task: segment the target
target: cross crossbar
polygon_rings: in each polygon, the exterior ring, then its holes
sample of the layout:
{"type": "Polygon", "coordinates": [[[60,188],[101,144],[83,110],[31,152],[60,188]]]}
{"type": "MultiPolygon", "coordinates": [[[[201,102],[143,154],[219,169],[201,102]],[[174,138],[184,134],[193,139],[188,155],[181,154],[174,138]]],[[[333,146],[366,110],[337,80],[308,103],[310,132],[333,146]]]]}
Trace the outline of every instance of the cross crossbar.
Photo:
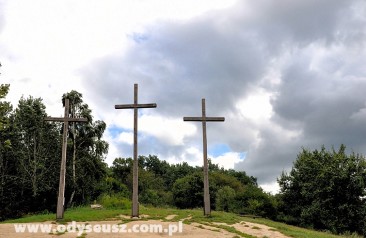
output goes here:
{"type": "Polygon", "coordinates": [[[225,118],[223,117],[184,117],[183,120],[186,121],[225,121],[225,118]]]}
{"type": "Polygon", "coordinates": [[[126,109],[143,108],[156,108],[157,106],[157,104],[155,103],[152,103],[148,104],[129,104],[115,105],[115,109],[126,109]]]}
{"type": "Polygon", "coordinates": [[[54,117],[47,117],[43,119],[46,121],[57,121],[64,122],[62,121],[75,122],[86,122],[89,120],[85,118],[76,118],[54,117]]]}

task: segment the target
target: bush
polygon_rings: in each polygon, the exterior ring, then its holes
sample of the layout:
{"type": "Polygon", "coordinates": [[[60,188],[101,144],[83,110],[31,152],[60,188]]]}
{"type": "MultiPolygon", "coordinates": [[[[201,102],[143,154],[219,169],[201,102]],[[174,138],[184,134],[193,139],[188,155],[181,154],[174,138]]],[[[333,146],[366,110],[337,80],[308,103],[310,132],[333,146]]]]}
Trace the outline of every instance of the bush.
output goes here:
{"type": "Polygon", "coordinates": [[[235,209],[237,213],[246,214],[256,215],[272,219],[276,218],[277,214],[275,199],[269,194],[265,193],[262,189],[257,187],[253,185],[246,185],[244,192],[238,192],[235,199],[236,203],[236,209],[235,209]]]}
{"type": "Polygon", "coordinates": [[[220,211],[231,212],[232,212],[234,208],[235,198],[236,194],[234,189],[228,186],[224,186],[224,187],[219,189],[216,194],[216,210],[220,211]]]}
{"type": "Polygon", "coordinates": [[[173,185],[172,191],[175,205],[176,206],[181,209],[203,207],[203,184],[202,173],[196,173],[177,179],[173,185]]]}
{"type": "Polygon", "coordinates": [[[127,198],[120,194],[116,194],[110,195],[106,194],[102,194],[99,198],[98,201],[104,208],[111,209],[130,209],[131,207],[131,203],[130,199],[127,198]]]}
{"type": "Polygon", "coordinates": [[[140,200],[139,198],[140,203],[144,204],[145,205],[151,205],[155,207],[162,207],[168,205],[173,205],[173,196],[171,192],[162,191],[149,189],[140,194],[140,200]]]}

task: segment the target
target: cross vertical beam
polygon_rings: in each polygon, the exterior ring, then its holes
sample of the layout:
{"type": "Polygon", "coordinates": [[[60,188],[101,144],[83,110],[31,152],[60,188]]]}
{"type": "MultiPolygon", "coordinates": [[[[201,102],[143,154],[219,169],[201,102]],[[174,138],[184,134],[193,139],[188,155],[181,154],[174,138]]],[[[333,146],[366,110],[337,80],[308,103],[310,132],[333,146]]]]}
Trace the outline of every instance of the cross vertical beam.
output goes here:
{"type": "Polygon", "coordinates": [[[138,108],[156,108],[157,104],[156,103],[144,104],[138,104],[138,84],[134,84],[134,104],[129,104],[115,105],[115,109],[134,109],[134,140],[133,155],[134,159],[133,166],[133,184],[132,205],[132,212],[131,217],[139,217],[139,213],[138,192],[138,108]]]}
{"type": "Polygon", "coordinates": [[[85,122],[89,121],[85,118],[70,118],[69,115],[69,99],[65,98],[65,106],[64,117],[59,117],[61,118],[55,117],[47,117],[43,120],[48,121],[54,121],[63,122],[63,130],[62,151],[61,161],[60,172],[59,187],[57,205],[56,219],[58,220],[63,219],[64,215],[65,193],[65,188],[66,166],[67,143],[68,122],[85,122]]]}
{"type": "MultiPolygon", "coordinates": [[[[134,111],[134,143],[133,154],[134,158],[133,167],[133,188],[132,201],[133,199],[132,206],[132,217],[139,217],[139,212],[138,191],[138,110],[135,106],[134,111]]],[[[134,105],[138,105],[138,85],[134,83],[134,105]]]]}
{"type": "Polygon", "coordinates": [[[205,99],[203,97],[202,102],[202,117],[184,117],[183,120],[186,121],[200,121],[202,122],[203,142],[203,161],[204,167],[203,165],[204,185],[204,215],[208,216],[211,214],[210,199],[209,188],[208,169],[207,148],[207,139],[206,126],[206,122],[220,122],[225,120],[225,118],[223,117],[206,117],[205,99]]]}

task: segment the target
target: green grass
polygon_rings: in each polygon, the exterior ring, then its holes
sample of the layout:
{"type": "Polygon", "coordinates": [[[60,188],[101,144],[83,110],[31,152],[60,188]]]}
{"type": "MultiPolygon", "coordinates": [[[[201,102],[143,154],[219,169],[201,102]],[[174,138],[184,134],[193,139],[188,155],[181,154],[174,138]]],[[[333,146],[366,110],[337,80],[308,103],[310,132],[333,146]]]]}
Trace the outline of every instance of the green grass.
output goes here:
{"type": "MultiPolygon", "coordinates": [[[[64,214],[64,220],[58,222],[63,223],[73,221],[81,222],[86,221],[98,221],[105,220],[113,218],[117,218],[118,215],[123,214],[127,215],[130,213],[130,209],[107,209],[95,210],[88,207],[79,207],[66,210],[64,214]]],[[[28,215],[21,218],[11,220],[7,220],[1,223],[23,223],[36,222],[55,221],[56,214],[52,213],[48,213],[50,214],[28,215]]]]}
{"type": "MultiPolygon", "coordinates": [[[[168,208],[161,208],[140,206],[140,214],[149,216],[140,220],[157,220],[168,221],[166,217],[173,214],[176,215],[170,222],[176,222],[183,219],[185,224],[197,223],[217,228],[226,230],[235,234],[239,237],[254,237],[243,233],[228,225],[243,222],[249,222],[266,225],[288,236],[296,238],[330,238],[351,237],[349,236],[339,236],[323,232],[319,232],[307,229],[297,227],[261,218],[257,218],[241,217],[235,214],[231,213],[212,211],[211,216],[203,216],[203,209],[183,210],[168,208]],[[214,225],[215,222],[229,224],[227,225],[214,225]]],[[[117,219],[117,221],[124,223],[130,222],[132,219],[119,217],[119,215],[125,215],[129,216],[131,213],[131,209],[106,209],[94,210],[89,207],[80,207],[66,210],[64,215],[65,219],[60,222],[67,222],[74,221],[78,222],[93,221],[99,221],[113,219],[117,219]]],[[[23,223],[36,222],[55,221],[56,214],[51,213],[49,214],[30,215],[17,219],[5,221],[1,223],[23,223]]]]}

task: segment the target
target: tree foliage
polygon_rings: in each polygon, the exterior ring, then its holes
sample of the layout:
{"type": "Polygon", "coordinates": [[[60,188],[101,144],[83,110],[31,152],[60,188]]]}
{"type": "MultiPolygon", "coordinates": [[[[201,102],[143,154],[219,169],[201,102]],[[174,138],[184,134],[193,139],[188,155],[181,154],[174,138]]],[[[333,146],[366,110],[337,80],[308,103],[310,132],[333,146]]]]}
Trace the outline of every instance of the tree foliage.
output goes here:
{"type": "MultiPolygon", "coordinates": [[[[18,106],[13,110],[11,104],[3,100],[9,90],[9,85],[0,85],[0,92],[0,208],[0,220],[32,212],[49,211],[55,211],[56,207],[60,168],[62,128],[61,123],[45,122],[43,118],[47,117],[46,108],[41,98],[23,97],[19,100],[18,106]]],[[[74,190],[76,191],[74,200],[76,204],[84,204],[96,198],[102,193],[103,184],[106,183],[106,176],[107,166],[103,161],[109,145],[101,139],[106,126],[103,121],[90,122],[83,126],[76,126],[68,134],[77,133],[78,137],[69,136],[67,158],[71,158],[73,154],[77,157],[75,165],[76,170],[75,184],[70,183],[73,178],[73,162],[68,159],[67,166],[66,191],[66,197],[70,196],[74,190]],[[76,149],[74,154],[74,144],[76,149]]],[[[81,104],[84,108],[83,113],[90,113],[88,115],[92,120],[91,111],[86,104],[81,104]]],[[[74,95],[81,96],[77,92],[73,91],[74,95]]]]}
{"type": "Polygon", "coordinates": [[[299,154],[290,173],[283,173],[278,180],[281,190],[281,205],[282,219],[286,221],[305,226],[309,226],[316,229],[329,230],[336,233],[342,233],[347,231],[363,233],[365,225],[366,166],[366,162],[363,156],[353,153],[348,156],[345,152],[346,147],[342,144],[337,152],[334,148],[330,151],[326,150],[324,146],[319,150],[310,151],[305,149],[299,154]]]}
{"type": "Polygon", "coordinates": [[[77,118],[78,117],[86,118],[89,122],[85,123],[69,123],[68,133],[70,145],[68,149],[68,162],[68,168],[71,172],[67,179],[72,182],[68,185],[70,193],[68,191],[69,196],[68,203],[69,207],[75,204],[81,204],[87,201],[92,201],[96,195],[98,190],[95,189],[104,178],[106,175],[106,171],[107,165],[103,162],[104,158],[108,151],[108,143],[101,138],[106,128],[106,124],[102,121],[93,121],[92,111],[87,104],[83,102],[82,94],[74,90],[70,92],[66,93],[62,96],[62,103],[65,104],[65,98],[69,99],[70,106],[69,109],[69,117],[77,118]]]}
{"type": "Polygon", "coordinates": [[[236,193],[234,189],[228,186],[224,186],[217,191],[216,198],[216,209],[219,210],[229,212],[229,211],[233,211],[235,207],[235,199],[236,193]]]}
{"type": "Polygon", "coordinates": [[[26,99],[22,97],[19,101],[18,106],[14,111],[9,112],[7,129],[2,131],[1,135],[6,137],[7,146],[1,148],[1,169],[0,170],[2,183],[1,184],[0,202],[5,204],[6,209],[1,211],[0,218],[16,216],[26,212],[31,212],[48,209],[53,209],[54,205],[50,200],[55,198],[57,189],[56,187],[57,175],[56,171],[59,166],[56,162],[56,156],[61,152],[60,148],[57,144],[58,139],[58,128],[54,125],[49,125],[43,122],[45,115],[45,107],[41,99],[37,99],[30,97],[26,99]],[[57,142],[55,143],[48,143],[51,141],[57,142]]]}

